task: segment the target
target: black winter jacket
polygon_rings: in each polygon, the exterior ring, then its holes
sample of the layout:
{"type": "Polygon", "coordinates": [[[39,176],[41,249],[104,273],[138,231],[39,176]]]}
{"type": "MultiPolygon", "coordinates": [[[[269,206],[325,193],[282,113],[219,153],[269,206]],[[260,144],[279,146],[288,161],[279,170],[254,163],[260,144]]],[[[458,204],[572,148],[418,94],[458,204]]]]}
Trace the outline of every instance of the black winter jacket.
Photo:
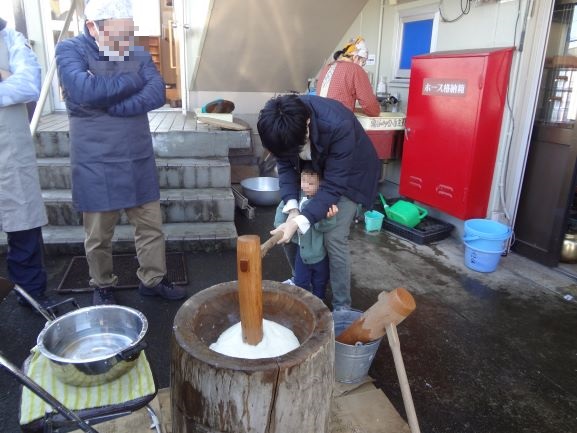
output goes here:
{"type": "Polygon", "coordinates": [[[110,61],[102,58],[95,41],[85,30],[85,34],[60,42],[56,48],[56,62],[70,120],[70,152],[73,202],[76,209],[83,212],[101,212],[136,207],[159,199],[160,195],[155,158],[147,113],[165,103],[165,85],[148,52],[136,47],[126,61],[110,61]]]}
{"type": "MultiPolygon", "coordinates": [[[[370,209],[377,195],[378,178],[380,173],[380,163],[375,150],[367,134],[352,112],[338,101],[317,96],[306,95],[300,97],[310,110],[310,135],[312,162],[315,169],[321,173],[322,179],[319,190],[301,213],[313,224],[325,218],[330,206],[337,203],[341,196],[345,196],[354,202],[359,203],[370,209]]],[[[278,159],[279,182],[282,199],[285,203],[292,198],[298,201],[300,188],[300,170],[298,157],[278,159]]]]}

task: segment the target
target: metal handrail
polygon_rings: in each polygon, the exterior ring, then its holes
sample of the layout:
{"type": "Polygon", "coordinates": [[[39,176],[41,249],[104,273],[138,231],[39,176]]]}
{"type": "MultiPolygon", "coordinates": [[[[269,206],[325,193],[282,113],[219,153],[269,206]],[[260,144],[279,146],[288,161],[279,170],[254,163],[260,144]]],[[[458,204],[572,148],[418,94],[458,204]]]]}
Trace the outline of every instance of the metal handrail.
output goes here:
{"type": "MultiPolygon", "coordinates": [[[[38,126],[42,111],[51,87],[54,74],[56,70],[56,63],[55,59],[52,59],[42,86],[39,98],[36,105],[30,125],[31,134],[33,137],[38,126]]],[[[71,4],[61,31],[58,38],[56,45],[62,40],[68,29],[73,16],[77,8],[77,4],[78,0],[72,0],[71,4]]]]}

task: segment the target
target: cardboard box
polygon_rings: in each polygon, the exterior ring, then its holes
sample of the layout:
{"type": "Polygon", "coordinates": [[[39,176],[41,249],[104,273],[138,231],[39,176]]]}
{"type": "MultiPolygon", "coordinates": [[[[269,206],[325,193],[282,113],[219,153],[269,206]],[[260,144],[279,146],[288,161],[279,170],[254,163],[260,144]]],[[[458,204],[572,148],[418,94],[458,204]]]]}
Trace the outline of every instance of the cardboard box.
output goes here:
{"type": "MultiPolygon", "coordinates": [[[[410,433],[410,429],[383,392],[370,383],[370,377],[367,381],[354,385],[340,384],[336,383],[334,396],[331,407],[331,416],[329,426],[329,433],[410,433]]],[[[102,433],[146,433],[152,431],[150,428],[151,420],[145,408],[131,414],[131,415],[96,425],[97,430],[102,433]]],[[[159,391],[157,396],[151,403],[164,433],[172,433],[170,389],[164,388],[159,391]]],[[[82,433],[79,429],[71,433],[82,433]]]]}

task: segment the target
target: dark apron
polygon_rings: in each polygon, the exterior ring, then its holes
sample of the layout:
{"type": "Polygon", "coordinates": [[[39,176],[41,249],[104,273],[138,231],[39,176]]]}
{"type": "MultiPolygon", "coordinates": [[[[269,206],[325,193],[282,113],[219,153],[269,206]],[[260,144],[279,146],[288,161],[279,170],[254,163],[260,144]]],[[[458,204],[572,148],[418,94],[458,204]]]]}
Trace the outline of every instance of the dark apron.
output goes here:
{"type": "MultiPolygon", "coordinates": [[[[87,107],[83,117],[70,116],[70,129],[73,201],[77,210],[91,212],[108,211],[135,207],[159,199],[159,184],[147,114],[128,117],[112,117],[104,110],[87,107]]],[[[111,61],[100,61],[96,59],[88,58],[90,71],[95,75],[110,75],[122,72],[135,72],[140,68],[140,61],[128,60],[123,62],[111,61]]]]}

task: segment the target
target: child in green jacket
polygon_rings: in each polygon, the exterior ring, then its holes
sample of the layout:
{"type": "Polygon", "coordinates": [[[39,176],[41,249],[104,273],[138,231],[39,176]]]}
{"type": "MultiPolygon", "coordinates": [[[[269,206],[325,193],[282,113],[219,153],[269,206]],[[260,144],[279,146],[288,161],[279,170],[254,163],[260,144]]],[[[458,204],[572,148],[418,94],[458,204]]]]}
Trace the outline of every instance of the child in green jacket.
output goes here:
{"type": "MultiPolygon", "coordinates": [[[[326,286],[329,279],[329,262],[326,250],[324,246],[324,233],[334,228],[336,224],[335,216],[321,220],[313,225],[302,235],[299,230],[291,240],[298,245],[294,266],[295,271],[294,280],[295,285],[310,291],[319,298],[324,299],[326,286]]],[[[301,197],[299,203],[299,211],[306,207],[308,201],[317,191],[321,182],[320,175],[313,170],[312,164],[310,162],[302,164],[301,177],[301,197]]],[[[282,212],[285,204],[282,200],[276,211],[274,225],[276,227],[285,222],[288,215],[282,212]]]]}

